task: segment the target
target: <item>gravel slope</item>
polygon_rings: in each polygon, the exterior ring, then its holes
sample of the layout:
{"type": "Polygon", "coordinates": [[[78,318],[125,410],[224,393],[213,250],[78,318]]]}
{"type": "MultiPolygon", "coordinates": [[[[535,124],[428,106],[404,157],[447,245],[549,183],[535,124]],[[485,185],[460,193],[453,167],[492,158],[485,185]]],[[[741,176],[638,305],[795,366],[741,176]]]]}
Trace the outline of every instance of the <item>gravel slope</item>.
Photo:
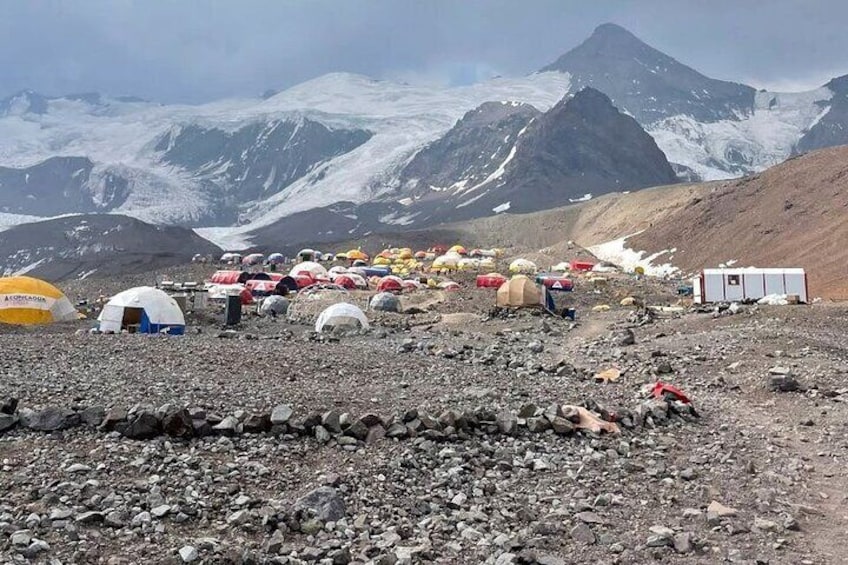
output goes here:
{"type": "MultiPolygon", "coordinates": [[[[844,466],[848,359],[843,306],[823,303],[809,307],[745,307],[736,315],[697,313],[649,319],[611,300],[630,283],[621,278],[603,295],[581,286],[569,299],[580,306],[578,323],[522,313],[510,318],[491,311],[491,294],[474,290],[451,294],[425,314],[374,316],[375,328],[365,335],[317,338],[306,326],[248,318],[242,328],[224,338],[213,323],[181,338],[77,334],[91,322],[31,330],[1,329],[1,398],[17,397],[19,415],[46,407],[152,410],[164,413],[183,406],[212,422],[232,416],[237,428],[187,440],[163,435],[140,441],[86,424],[47,433],[17,426],[0,435],[0,550],[9,562],[118,563],[670,563],[839,563],[846,481],[844,466]],[[618,421],[620,434],[540,431],[550,404],[583,405],[618,421]],[[659,380],[677,385],[691,398],[701,418],[675,416],[670,404],[645,403],[642,388],[659,380]],[[330,412],[371,423],[363,440],[352,432],[322,436],[312,418],[330,412]],[[237,430],[282,404],[293,410],[287,424],[257,433],[237,430]],[[769,388],[770,369],[793,374],[802,390],[784,393],[769,388]],[[382,437],[400,423],[431,422],[409,437],[382,437]],[[597,383],[591,376],[612,366],[622,370],[617,382],[597,383]],[[591,313],[589,306],[603,301],[614,305],[609,312],[591,313]],[[481,421],[467,428],[460,422],[467,416],[481,421]]],[[[675,302],[674,289],[655,286],[645,291],[667,304],[675,302]]],[[[80,294],[99,292],[97,282],[80,294]]]]}

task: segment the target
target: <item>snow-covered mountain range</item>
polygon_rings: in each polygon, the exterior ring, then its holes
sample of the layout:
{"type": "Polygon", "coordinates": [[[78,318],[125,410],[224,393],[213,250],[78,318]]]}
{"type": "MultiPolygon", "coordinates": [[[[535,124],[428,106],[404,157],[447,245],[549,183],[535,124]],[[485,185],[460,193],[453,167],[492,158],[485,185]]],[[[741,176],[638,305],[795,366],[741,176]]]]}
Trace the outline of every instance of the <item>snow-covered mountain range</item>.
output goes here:
{"type": "Polygon", "coordinates": [[[403,226],[418,227],[437,221],[512,211],[526,211],[566,203],[585,194],[634,189],[671,180],[669,162],[680,179],[714,180],[755,172],[782,161],[795,152],[848,142],[848,77],[837,78],[818,89],[800,93],[772,93],[709,78],[649,46],[619,26],[604,23],[584,42],[538,72],[521,78],[500,78],[460,88],[416,86],[341,73],[326,75],[266,97],[227,100],[196,106],[157,104],[134,98],[111,98],[95,94],[48,97],[27,90],[0,102],[0,221],[8,224],[67,213],[109,212],[127,214],[150,222],[198,227],[200,234],[232,247],[279,237],[340,238],[403,226]],[[629,114],[652,138],[667,159],[659,159],[635,129],[623,137],[608,136],[609,128],[621,128],[629,114]],[[651,164],[652,172],[616,166],[625,155],[651,164]],[[582,104],[570,104],[572,96],[588,86],[607,96],[585,96],[582,104]],[[579,133],[585,145],[568,140],[579,133]],[[622,113],[609,113],[609,101],[622,113]],[[588,139],[595,128],[599,138],[588,139]]]}

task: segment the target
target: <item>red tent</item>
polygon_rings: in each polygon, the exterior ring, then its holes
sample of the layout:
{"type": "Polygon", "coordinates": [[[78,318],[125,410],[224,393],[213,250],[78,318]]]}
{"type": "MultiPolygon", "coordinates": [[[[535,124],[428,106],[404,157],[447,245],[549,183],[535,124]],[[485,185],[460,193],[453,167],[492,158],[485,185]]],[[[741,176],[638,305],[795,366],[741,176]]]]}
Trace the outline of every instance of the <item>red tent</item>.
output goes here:
{"type": "Polygon", "coordinates": [[[575,259],[570,261],[570,266],[572,271],[591,271],[595,265],[594,261],[583,259],[575,259]]]}
{"type": "Polygon", "coordinates": [[[259,294],[272,294],[276,289],[277,282],[270,280],[257,280],[253,279],[248,281],[245,283],[245,287],[252,295],[259,294]]]}
{"type": "Polygon", "coordinates": [[[309,286],[316,283],[316,279],[308,272],[302,271],[292,276],[296,281],[299,289],[309,286]]]}
{"type": "Polygon", "coordinates": [[[476,286],[479,288],[499,288],[507,279],[502,275],[495,273],[490,274],[481,274],[476,277],[476,286]]]}
{"type": "Polygon", "coordinates": [[[356,284],[354,279],[349,276],[345,275],[337,275],[333,281],[334,284],[344,287],[346,289],[356,289],[356,284]]]}
{"type": "Polygon", "coordinates": [[[254,303],[254,299],[251,291],[245,288],[240,292],[241,301],[242,305],[248,305],[254,303]]]}
{"type": "Polygon", "coordinates": [[[377,287],[377,292],[394,292],[401,291],[403,287],[402,283],[403,282],[396,277],[388,276],[380,280],[377,287]]]}
{"type": "Polygon", "coordinates": [[[547,276],[540,279],[542,284],[550,290],[555,291],[573,291],[573,281],[565,277],[547,276]]]}
{"type": "Polygon", "coordinates": [[[210,280],[210,282],[217,284],[235,284],[239,282],[239,278],[241,274],[241,271],[219,270],[214,273],[210,280]]]}

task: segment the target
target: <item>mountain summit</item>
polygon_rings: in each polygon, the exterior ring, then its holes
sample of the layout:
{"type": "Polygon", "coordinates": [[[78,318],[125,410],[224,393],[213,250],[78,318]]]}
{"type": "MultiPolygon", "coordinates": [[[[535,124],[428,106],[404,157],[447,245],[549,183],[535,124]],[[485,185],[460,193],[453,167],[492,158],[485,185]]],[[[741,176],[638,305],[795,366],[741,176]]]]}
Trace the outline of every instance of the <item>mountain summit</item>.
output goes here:
{"type": "Polygon", "coordinates": [[[712,122],[725,119],[735,120],[750,114],[753,110],[755,89],[741,84],[711,79],[650,46],[622,27],[610,22],[597,27],[589,38],[540,71],[557,71],[571,74],[575,91],[587,85],[606,93],[617,107],[632,115],[641,123],[647,125],[668,117],[683,114],[702,122],[712,122]]]}

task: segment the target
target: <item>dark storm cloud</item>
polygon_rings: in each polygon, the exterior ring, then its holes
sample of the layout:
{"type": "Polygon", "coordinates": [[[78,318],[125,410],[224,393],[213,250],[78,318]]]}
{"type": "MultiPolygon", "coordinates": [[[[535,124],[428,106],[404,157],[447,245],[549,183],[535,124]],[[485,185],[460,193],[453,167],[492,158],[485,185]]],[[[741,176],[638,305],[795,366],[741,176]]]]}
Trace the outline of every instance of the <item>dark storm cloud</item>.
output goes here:
{"type": "Polygon", "coordinates": [[[514,75],[528,73],[548,63],[584,39],[599,24],[610,20],[626,27],[647,42],[708,75],[762,85],[790,88],[820,84],[834,75],[848,72],[848,35],[842,31],[848,16],[848,1],[831,1],[663,0],[577,1],[555,0],[430,0],[264,0],[9,0],[0,4],[0,96],[28,87],[49,94],[91,91],[138,95],[162,101],[202,101],[224,96],[254,95],[268,88],[283,88],[331,71],[348,71],[379,77],[466,84],[495,74],[514,75]]]}

